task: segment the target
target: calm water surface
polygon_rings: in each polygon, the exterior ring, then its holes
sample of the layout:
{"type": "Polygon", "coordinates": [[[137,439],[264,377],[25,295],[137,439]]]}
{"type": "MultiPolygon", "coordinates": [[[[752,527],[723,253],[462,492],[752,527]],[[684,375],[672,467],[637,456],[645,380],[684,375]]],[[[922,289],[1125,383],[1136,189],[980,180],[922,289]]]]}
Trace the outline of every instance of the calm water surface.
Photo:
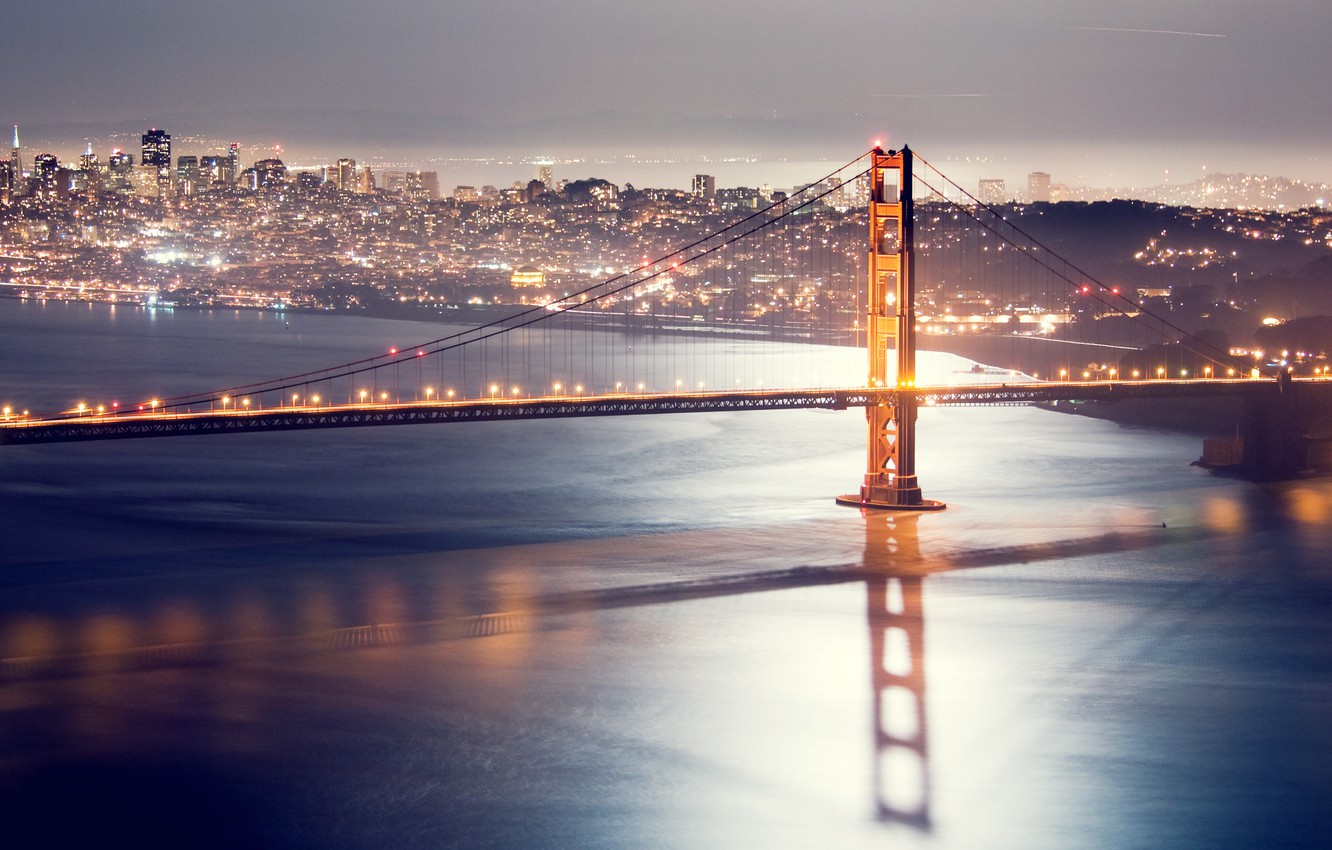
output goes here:
{"type": "MultiPolygon", "coordinates": [[[[857,411],[691,415],[353,430],[6,448],[0,451],[0,789],[11,846],[73,846],[122,838],[150,847],[468,848],[1035,847],[1323,847],[1332,823],[1332,486],[1317,480],[1260,489],[1190,468],[1197,440],[1022,408],[924,410],[919,464],[927,495],[950,502],[945,513],[887,518],[834,507],[831,496],[855,489],[863,461],[864,419],[857,411]]],[[[362,319],[246,313],[173,313],[0,301],[0,397],[49,410],[102,386],[193,388],[351,359],[407,337],[431,339],[434,327],[362,319]]]]}

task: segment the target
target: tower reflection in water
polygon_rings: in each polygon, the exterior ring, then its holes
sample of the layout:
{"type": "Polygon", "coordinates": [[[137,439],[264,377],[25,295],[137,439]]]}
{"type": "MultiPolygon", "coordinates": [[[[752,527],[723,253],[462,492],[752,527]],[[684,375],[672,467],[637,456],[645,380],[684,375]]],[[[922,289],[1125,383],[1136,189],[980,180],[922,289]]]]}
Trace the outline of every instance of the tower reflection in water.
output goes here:
{"type": "Polygon", "coordinates": [[[930,825],[930,787],[924,655],[924,615],[922,601],[922,571],[917,530],[918,513],[866,512],[866,536],[864,561],[869,638],[874,752],[873,773],[876,811],[878,819],[928,829],[930,825]]]}

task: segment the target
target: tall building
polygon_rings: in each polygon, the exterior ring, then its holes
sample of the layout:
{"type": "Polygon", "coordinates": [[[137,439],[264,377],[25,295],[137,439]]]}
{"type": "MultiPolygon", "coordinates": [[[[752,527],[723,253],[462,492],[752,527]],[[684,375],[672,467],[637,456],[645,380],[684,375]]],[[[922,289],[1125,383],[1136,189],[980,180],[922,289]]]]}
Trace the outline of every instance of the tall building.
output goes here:
{"type": "Polygon", "coordinates": [[[981,178],[979,182],[978,199],[985,204],[993,205],[1007,203],[1006,181],[1000,178],[992,179],[981,178]]]}
{"type": "Polygon", "coordinates": [[[146,166],[150,165],[159,168],[171,168],[171,135],[163,131],[154,128],[141,136],[141,164],[146,166]]]}
{"type": "Polygon", "coordinates": [[[54,194],[57,189],[58,178],[60,167],[57,156],[53,154],[38,154],[34,159],[32,174],[34,184],[38,187],[38,191],[44,194],[54,194]]]}
{"type": "Polygon", "coordinates": [[[227,158],[216,155],[206,155],[199,158],[199,169],[201,185],[207,186],[221,184],[223,180],[223,174],[227,167],[227,158]]]}
{"type": "Polygon", "coordinates": [[[89,142],[85,153],[80,156],[80,170],[87,172],[92,172],[98,170],[99,165],[97,155],[93,152],[91,142],[89,142]]]}
{"type": "Polygon", "coordinates": [[[125,153],[119,149],[114,149],[108,158],[106,187],[111,191],[122,193],[133,192],[134,160],[132,154],[125,153]]]}
{"type": "Polygon", "coordinates": [[[552,162],[538,162],[536,172],[536,179],[540,181],[545,187],[547,191],[552,191],[556,188],[554,183],[552,162]]]}
{"type": "Polygon", "coordinates": [[[18,197],[22,195],[25,187],[20,150],[19,131],[18,125],[14,125],[13,143],[10,162],[10,174],[11,197],[18,197]]]}
{"type": "Polygon", "coordinates": [[[10,203],[12,199],[14,181],[10,160],[0,160],[0,202],[6,203],[10,203]]]}
{"type": "Polygon", "coordinates": [[[270,158],[258,161],[253,165],[254,179],[254,188],[280,188],[286,181],[286,166],[280,159],[270,158]]]}
{"type": "Polygon", "coordinates": [[[232,184],[236,183],[241,172],[240,165],[238,143],[232,142],[229,147],[228,152],[228,165],[227,170],[224,176],[224,181],[228,184],[232,184]]]}
{"type": "Polygon", "coordinates": [[[1043,172],[1031,172],[1028,177],[1028,201],[1033,203],[1050,202],[1051,179],[1050,174],[1043,172]]]}
{"type": "Polygon", "coordinates": [[[193,195],[198,191],[200,179],[200,169],[198,156],[182,155],[177,158],[175,187],[177,194],[185,196],[193,195]]]}
{"type": "Polygon", "coordinates": [[[356,163],[354,159],[344,158],[338,160],[334,180],[335,188],[340,191],[351,192],[356,190],[356,163]]]}
{"type": "Polygon", "coordinates": [[[716,194],[715,175],[698,174],[693,177],[692,193],[695,197],[699,197],[711,202],[715,200],[716,194]]]}
{"type": "Polygon", "coordinates": [[[438,200],[441,196],[438,173],[431,171],[417,171],[409,180],[409,192],[414,199],[423,201],[438,200]]]}
{"type": "Polygon", "coordinates": [[[155,169],[158,186],[158,197],[168,196],[172,180],[171,143],[170,133],[154,128],[141,136],[141,164],[145,167],[155,169]]]}

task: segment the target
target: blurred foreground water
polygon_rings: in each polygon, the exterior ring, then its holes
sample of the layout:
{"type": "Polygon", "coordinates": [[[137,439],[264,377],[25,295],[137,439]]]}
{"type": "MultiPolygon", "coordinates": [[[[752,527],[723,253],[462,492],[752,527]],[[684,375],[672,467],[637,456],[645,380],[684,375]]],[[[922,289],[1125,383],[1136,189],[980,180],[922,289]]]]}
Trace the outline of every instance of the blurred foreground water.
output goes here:
{"type": "MultiPolygon", "coordinates": [[[[147,847],[680,848],[715,847],[1323,847],[1332,824],[1332,486],[1322,479],[1262,488],[1190,468],[1197,440],[1016,407],[923,411],[919,465],[926,495],[950,503],[938,515],[867,515],[834,506],[832,496],[855,490],[863,469],[864,420],[859,411],[689,415],[308,432],[6,448],[0,451],[0,788],[10,846],[67,846],[125,840],[147,847]]],[[[255,338],[272,331],[273,314],[160,313],[146,335],[138,313],[111,318],[104,307],[0,304],[4,391],[60,400],[81,387],[73,363],[111,380],[164,368],[193,388],[212,384],[239,345],[263,363],[255,338]]],[[[300,346],[317,365],[378,350],[383,335],[430,338],[430,327],[347,318],[299,316],[300,346]]]]}

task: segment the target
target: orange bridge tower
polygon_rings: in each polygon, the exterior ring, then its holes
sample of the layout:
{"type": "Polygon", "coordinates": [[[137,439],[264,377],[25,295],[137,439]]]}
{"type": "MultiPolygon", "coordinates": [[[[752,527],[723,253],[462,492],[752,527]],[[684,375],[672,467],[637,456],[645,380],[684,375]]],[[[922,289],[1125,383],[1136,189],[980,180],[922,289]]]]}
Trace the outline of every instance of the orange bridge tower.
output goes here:
{"type": "Polygon", "coordinates": [[[913,155],[907,146],[899,151],[872,150],[868,212],[870,249],[868,262],[867,339],[870,387],[888,387],[888,339],[895,340],[896,370],[892,385],[902,391],[867,409],[868,430],[867,471],[859,493],[838,497],[838,503],[858,507],[906,510],[937,510],[946,507],[942,502],[923,499],[915,471],[917,399],[913,391],[916,383],[916,329],[913,243],[914,239],[914,214],[912,168],[913,155]]]}

